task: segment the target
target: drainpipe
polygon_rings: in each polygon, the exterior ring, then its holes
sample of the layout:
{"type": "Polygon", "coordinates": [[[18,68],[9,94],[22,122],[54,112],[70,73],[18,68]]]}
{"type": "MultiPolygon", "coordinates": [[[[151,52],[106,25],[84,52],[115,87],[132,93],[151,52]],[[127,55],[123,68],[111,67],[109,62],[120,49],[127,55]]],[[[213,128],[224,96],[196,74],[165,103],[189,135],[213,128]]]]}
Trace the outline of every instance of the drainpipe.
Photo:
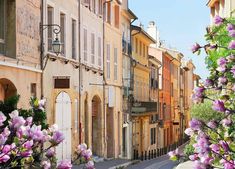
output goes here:
{"type": "MultiPolygon", "coordinates": [[[[43,91],[43,63],[44,47],[44,40],[43,29],[41,27],[41,26],[40,26],[40,41],[41,41],[40,44],[40,63],[41,71],[42,71],[40,79],[41,85],[41,98],[45,97],[44,96],[43,91]]],[[[41,19],[40,23],[41,22],[40,24],[41,25],[42,25],[43,25],[43,20],[44,22],[43,18],[44,16],[43,12],[44,6],[44,0],[41,0],[41,9],[40,14],[41,12],[41,17],[40,21],[41,19]]]]}
{"type": "Polygon", "coordinates": [[[81,104],[82,106],[81,97],[81,87],[82,85],[81,80],[82,72],[81,68],[82,70],[81,61],[81,0],[78,0],[78,4],[79,2],[78,7],[78,40],[79,46],[78,50],[79,58],[79,114],[78,118],[79,117],[78,121],[79,127],[79,144],[81,144],[81,132],[82,134],[81,130],[82,128],[81,121],[81,104]]]}

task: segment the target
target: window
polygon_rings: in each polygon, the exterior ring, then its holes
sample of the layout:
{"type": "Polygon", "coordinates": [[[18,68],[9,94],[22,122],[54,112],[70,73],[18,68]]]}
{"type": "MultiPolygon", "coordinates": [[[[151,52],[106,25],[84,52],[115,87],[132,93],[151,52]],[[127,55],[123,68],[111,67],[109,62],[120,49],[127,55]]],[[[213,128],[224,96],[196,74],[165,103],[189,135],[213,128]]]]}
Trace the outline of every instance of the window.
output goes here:
{"type": "Polygon", "coordinates": [[[102,16],[103,8],[103,0],[99,0],[98,11],[99,16],[102,16]]]}
{"type": "Polygon", "coordinates": [[[76,61],[76,20],[72,19],[72,59],[75,59],[76,61]]]}
{"type": "Polygon", "coordinates": [[[119,28],[119,6],[117,5],[116,4],[114,8],[115,18],[115,27],[118,28],[119,28]]]}
{"type": "Polygon", "coordinates": [[[100,66],[101,68],[102,64],[101,62],[102,62],[101,58],[102,60],[102,56],[101,45],[101,37],[98,37],[98,66],[100,66]]]}
{"type": "Polygon", "coordinates": [[[92,0],[92,7],[91,11],[95,13],[96,13],[96,0],[92,0]]]}
{"type": "Polygon", "coordinates": [[[141,57],[142,53],[142,42],[140,40],[139,47],[139,54],[141,57]]]}
{"type": "Polygon", "coordinates": [[[106,9],[107,7],[106,12],[107,16],[106,17],[106,23],[107,21],[110,25],[111,23],[111,2],[107,2],[109,3],[106,3],[106,9]]]}
{"type": "Polygon", "coordinates": [[[83,31],[83,49],[84,61],[87,61],[87,29],[84,28],[83,31]]]}
{"type": "Polygon", "coordinates": [[[6,31],[5,33],[6,23],[6,4],[5,6],[6,1],[5,0],[1,0],[0,3],[0,52],[1,54],[5,54],[5,35],[6,31]]]}
{"type": "Polygon", "coordinates": [[[106,75],[109,80],[110,78],[110,46],[111,45],[107,44],[107,56],[106,63],[107,61],[106,65],[107,63],[107,69],[106,67],[107,71],[107,75],[106,75]]]}
{"type": "Polygon", "coordinates": [[[93,32],[91,35],[91,60],[92,64],[95,64],[95,35],[93,32]]]}
{"type": "Polygon", "coordinates": [[[136,37],[135,42],[135,51],[137,55],[138,52],[138,39],[136,37]]]}
{"type": "MultiPolygon", "coordinates": [[[[53,35],[53,29],[52,27],[48,27],[48,36],[47,34],[48,42],[48,51],[52,51],[53,49],[52,50],[53,35]]],[[[53,8],[49,6],[47,8],[47,24],[49,25],[53,24],[53,8]]]]}
{"type": "Polygon", "coordinates": [[[61,54],[65,56],[65,14],[61,13],[60,16],[60,28],[61,26],[60,39],[61,43],[63,44],[61,48],[61,54]]]}
{"type": "Polygon", "coordinates": [[[15,58],[16,58],[16,3],[15,1],[17,0],[10,0],[12,1],[6,0],[0,0],[0,54],[3,54],[8,57],[15,58]]]}
{"type": "Polygon", "coordinates": [[[117,48],[114,48],[114,80],[118,80],[118,62],[117,64],[118,60],[118,52],[117,48]]]}
{"type": "Polygon", "coordinates": [[[36,87],[36,83],[31,83],[30,88],[31,95],[32,97],[36,97],[37,96],[36,87]]]}
{"type": "Polygon", "coordinates": [[[156,128],[151,128],[151,137],[150,135],[151,139],[150,137],[151,145],[156,144],[156,128]]]}
{"type": "Polygon", "coordinates": [[[145,45],[143,43],[143,57],[145,57],[146,56],[145,45]]]}

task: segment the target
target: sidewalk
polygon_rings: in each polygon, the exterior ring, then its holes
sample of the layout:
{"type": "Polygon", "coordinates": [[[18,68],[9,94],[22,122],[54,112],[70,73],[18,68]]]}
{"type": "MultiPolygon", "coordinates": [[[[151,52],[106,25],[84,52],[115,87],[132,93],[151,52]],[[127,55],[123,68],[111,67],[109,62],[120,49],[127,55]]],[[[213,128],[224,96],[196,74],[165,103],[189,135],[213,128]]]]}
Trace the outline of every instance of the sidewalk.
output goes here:
{"type": "MultiPolygon", "coordinates": [[[[119,159],[115,159],[113,160],[106,160],[102,162],[95,163],[95,169],[114,169],[122,167],[126,167],[133,164],[140,162],[137,160],[132,161],[132,160],[119,159]]],[[[74,169],[82,169],[84,165],[81,165],[77,166],[75,165],[71,168],[74,169]]]]}

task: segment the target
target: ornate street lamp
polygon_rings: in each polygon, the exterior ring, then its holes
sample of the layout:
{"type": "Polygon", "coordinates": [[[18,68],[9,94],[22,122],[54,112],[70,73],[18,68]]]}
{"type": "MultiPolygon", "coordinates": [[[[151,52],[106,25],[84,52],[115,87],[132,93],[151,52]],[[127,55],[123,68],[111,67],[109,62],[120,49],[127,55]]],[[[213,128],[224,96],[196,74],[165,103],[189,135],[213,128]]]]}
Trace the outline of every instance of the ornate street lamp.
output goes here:
{"type": "Polygon", "coordinates": [[[61,52],[61,48],[62,44],[59,40],[57,34],[56,37],[54,41],[52,43],[52,48],[54,53],[58,56],[61,52]]]}
{"type": "Polygon", "coordinates": [[[45,25],[40,25],[40,28],[41,26],[42,31],[48,28],[49,27],[53,27],[53,32],[56,36],[54,41],[52,43],[52,48],[54,53],[58,56],[61,52],[61,46],[63,45],[59,40],[58,35],[61,31],[61,27],[57,24],[47,24],[45,25]]]}

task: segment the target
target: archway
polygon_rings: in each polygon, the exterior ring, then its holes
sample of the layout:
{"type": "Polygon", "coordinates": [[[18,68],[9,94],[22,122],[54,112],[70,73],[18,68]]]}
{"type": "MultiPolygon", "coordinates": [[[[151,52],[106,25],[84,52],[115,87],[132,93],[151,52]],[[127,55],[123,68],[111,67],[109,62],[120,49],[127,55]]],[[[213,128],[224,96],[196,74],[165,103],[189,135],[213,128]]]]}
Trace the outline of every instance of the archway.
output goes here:
{"type": "Polygon", "coordinates": [[[101,101],[99,97],[98,96],[94,96],[92,100],[92,148],[93,154],[98,156],[102,156],[102,118],[101,105],[101,101]]]}
{"type": "Polygon", "coordinates": [[[88,146],[89,147],[90,147],[89,136],[89,117],[88,106],[87,95],[84,102],[84,111],[85,125],[85,142],[88,146]]]}
{"type": "Polygon", "coordinates": [[[106,116],[107,124],[106,129],[107,127],[107,157],[109,158],[113,158],[115,156],[114,151],[115,153],[114,137],[114,109],[107,106],[107,111],[106,116]]]}
{"type": "Polygon", "coordinates": [[[14,84],[9,79],[3,78],[1,79],[0,80],[0,100],[3,101],[6,99],[8,99],[8,98],[13,96],[17,94],[17,90],[14,84]]]}
{"type": "Polygon", "coordinates": [[[71,159],[71,100],[69,96],[66,92],[62,92],[57,96],[56,100],[55,121],[58,126],[60,131],[63,133],[65,138],[63,142],[57,146],[56,151],[57,158],[59,161],[65,159],[71,159]]]}

